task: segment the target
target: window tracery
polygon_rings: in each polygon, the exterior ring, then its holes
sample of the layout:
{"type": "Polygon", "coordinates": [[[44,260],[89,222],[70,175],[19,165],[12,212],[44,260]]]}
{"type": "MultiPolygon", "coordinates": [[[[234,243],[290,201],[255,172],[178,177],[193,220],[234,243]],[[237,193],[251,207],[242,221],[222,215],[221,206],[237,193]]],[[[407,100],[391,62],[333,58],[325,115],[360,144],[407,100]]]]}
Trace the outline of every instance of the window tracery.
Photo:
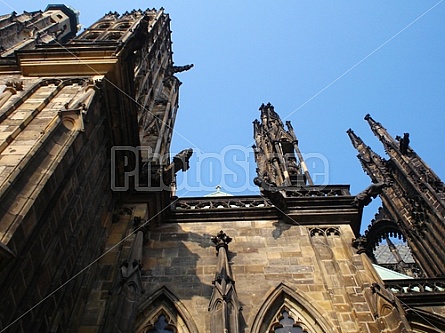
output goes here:
{"type": "Polygon", "coordinates": [[[271,333],[310,333],[305,329],[303,329],[301,325],[295,322],[295,321],[289,314],[288,310],[284,309],[283,309],[281,313],[281,318],[278,323],[274,324],[271,333]]]}
{"type": "Polygon", "coordinates": [[[104,36],[103,40],[118,40],[122,37],[123,33],[121,32],[112,32],[108,33],[108,34],[104,36]]]}
{"type": "Polygon", "coordinates": [[[160,314],[156,322],[154,323],[153,327],[148,329],[146,332],[149,333],[175,333],[178,331],[173,327],[175,326],[171,325],[164,314],[160,314]]]}
{"type": "Polygon", "coordinates": [[[91,28],[103,29],[106,29],[110,27],[111,25],[111,23],[109,22],[101,22],[96,25],[91,28]]]}

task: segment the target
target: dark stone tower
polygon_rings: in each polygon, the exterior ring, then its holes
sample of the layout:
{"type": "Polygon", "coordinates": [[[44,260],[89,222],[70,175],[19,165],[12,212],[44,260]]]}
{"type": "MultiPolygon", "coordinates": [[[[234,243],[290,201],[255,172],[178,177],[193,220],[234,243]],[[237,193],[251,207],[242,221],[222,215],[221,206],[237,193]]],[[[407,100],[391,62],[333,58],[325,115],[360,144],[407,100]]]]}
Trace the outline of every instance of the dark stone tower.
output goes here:
{"type": "Polygon", "coordinates": [[[413,279],[395,279],[385,281],[386,289],[392,291],[402,303],[408,320],[414,332],[439,332],[445,330],[444,308],[445,268],[445,244],[443,237],[445,230],[445,217],[444,185],[439,178],[415,152],[409,145],[409,133],[404,133],[403,137],[392,138],[384,127],[367,114],[365,118],[373,132],[381,142],[390,159],[384,159],[374,152],[350,129],[348,133],[353,145],[359,153],[358,157],[364,170],[370,177],[373,183],[372,187],[379,187],[375,194],[380,196],[382,205],[363,236],[356,239],[353,244],[362,255],[366,255],[376,262],[373,252],[381,241],[386,240],[390,252],[397,262],[392,269],[415,278],[413,279]],[[390,238],[397,237],[404,239],[407,243],[415,263],[407,263],[390,238]]]}
{"type": "Polygon", "coordinates": [[[78,12],[64,5],[49,5],[45,11],[0,16],[0,126],[0,298],[0,331],[5,332],[77,332],[95,327],[122,332],[130,332],[138,311],[138,297],[143,291],[140,278],[144,233],[136,222],[158,214],[170,200],[170,183],[174,182],[174,173],[180,169],[185,170],[190,151],[170,161],[169,149],[178,103],[179,80],[173,75],[192,66],[177,67],[173,65],[168,15],[161,10],[136,10],[122,14],[110,12],[76,37],[78,25],[78,12]],[[142,200],[145,208],[121,206],[123,202],[135,200],[132,193],[142,186],[146,188],[142,200]],[[103,317],[116,319],[109,326],[102,324],[103,317]],[[125,246],[120,242],[127,236],[131,236],[125,246]],[[114,294],[105,301],[108,290],[114,294]]]}
{"type": "Polygon", "coordinates": [[[374,152],[350,129],[348,133],[354,146],[359,152],[358,157],[364,169],[374,184],[384,184],[380,196],[383,205],[366,235],[368,243],[367,247],[368,253],[372,254],[372,248],[383,238],[389,235],[400,236],[406,239],[417,264],[420,269],[420,276],[429,277],[445,277],[445,243],[443,239],[445,232],[445,199],[444,185],[438,177],[416,153],[409,145],[409,136],[407,132],[401,137],[392,138],[383,126],[368,115],[365,117],[373,132],[382,143],[389,159],[384,159],[374,152]]]}

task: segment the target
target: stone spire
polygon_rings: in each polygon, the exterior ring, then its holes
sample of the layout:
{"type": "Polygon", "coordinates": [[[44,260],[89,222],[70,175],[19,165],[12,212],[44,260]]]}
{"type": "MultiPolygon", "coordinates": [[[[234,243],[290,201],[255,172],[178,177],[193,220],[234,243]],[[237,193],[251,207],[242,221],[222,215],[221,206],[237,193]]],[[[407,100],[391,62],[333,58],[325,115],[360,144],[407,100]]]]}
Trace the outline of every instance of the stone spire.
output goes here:
{"type": "Polygon", "coordinates": [[[260,117],[261,121],[257,120],[253,121],[254,127],[254,134],[255,144],[253,147],[255,154],[255,158],[257,165],[257,172],[258,176],[256,180],[257,185],[259,185],[264,189],[271,187],[299,187],[313,184],[302,155],[299,149],[298,142],[290,122],[286,121],[287,131],[284,127],[283,123],[271,104],[266,105],[262,104],[260,108],[260,117]]]}
{"type": "Polygon", "coordinates": [[[211,238],[212,242],[216,245],[218,259],[217,270],[213,283],[214,287],[209,306],[209,310],[211,313],[211,333],[236,333],[240,332],[240,323],[239,318],[241,309],[235,287],[235,283],[228,258],[228,244],[233,240],[222,231],[220,231],[217,235],[211,238]]]}
{"type": "MultiPolygon", "coordinates": [[[[445,245],[441,235],[445,234],[445,217],[444,185],[438,177],[415,152],[409,145],[409,133],[404,133],[403,137],[397,136],[393,138],[383,126],[369,115],[364,118],[369,124],[372,131],[381,142],[389,158],[385,160],[371,150],[351,129],[347,131],[353,145],[359,153],[358,157],[365,171],[370,177],[374,184],[382,183],[386,185],[379,194],[383,204],[383,209],[389,214],[385,224],[392,223],[406,239],[415,259],[423,274],[427,277],[445,276],[445,245]]],[[[379,223],[375,223],[368,229],[368,244],[375,244],[379,239],[386,239],[388,228],[379,223]]]]}
{"type": "Polygon", "coordinates": [[[357,157],[361,163],[363,169],[370,177],[373,183],[378,183],[382,182],[387,183],[391,183],[391,179],[386,165],[387,161],[375,152],[368,146],[362,141],[362,139],[355,134],[352,129],[348,129],[347,133],[354,147],[358,152],[357,157]]]}

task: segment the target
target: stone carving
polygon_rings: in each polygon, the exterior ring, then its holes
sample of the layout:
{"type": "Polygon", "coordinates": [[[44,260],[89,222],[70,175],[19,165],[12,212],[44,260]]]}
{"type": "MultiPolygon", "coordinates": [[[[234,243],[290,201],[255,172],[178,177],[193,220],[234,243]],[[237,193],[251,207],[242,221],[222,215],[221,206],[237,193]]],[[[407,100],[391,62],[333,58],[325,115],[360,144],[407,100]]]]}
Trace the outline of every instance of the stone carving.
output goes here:
{"type": "Polygon", "coordinates": [[[388,187],[389,186],[385,183],[381,182],[382,183],[372,184],[363,191],[356,195],[354,199],[354,204],[359,207],[363,207],[368,205],[372,200],[372,199],[377,197],[382,192],[384,188],[388,187]]]}
{"type": "Polygon", "coordinates": [[[165,172],[172,171],[175,175],[180,169],[184,172],[188,170],[189,168],[189,161],[193,153],[193,149],[192,148],[188,148],[183,150],[173,157],[173,161],[165,170],[165,172]]]}
{"type": "Polygon", "coordinates": [[[227,251],[228,249],[228,245],[232,240],[232,238],[228,236],[221,230],[216,236],[211,237],[211,241],[216,245],[217,252],[217,256],[219,252],[218,251],[221,246],[223,246],[227,251]]]}
{"type": "Polygon", "coordinates": [[[23,81],[15,80],[10,80],[5,83],[6,87],[14,88],[17,91],[22,91],[23,89],[23,81]]]}
{"type": "Polygon", "coordinates": [[[173,161],[165,169],[163,173],[163,178],[164,184],[170,184],[171,193],[172,197],[176,195],[175,190],[176,192],[176,174],[180,169],[184,172],[189,169],[189,161],[193,153],[193,149],[189,148],[190,149],[185,149],[173,157],[173,161]]]}
{"type": "Polygon", "coordinates": [[[322,187],[316,186],[307,186],[299,188],[293,189],[295,188],[286,188],[286,197],[322,197],[349,196],[350,194],[347,187],[338,186],[332,185],[322,187]]]}
{"type": "Polygon", "coordinates": [[[423,204],[423,201],[420,196],[415,196],[408,199],[411,205],[412,227],[413,225],[414,230],[419,236],[423,236],[427,229],[427,222],[429,222],[429,219],[427,215],[427,212],[423,204]]]}
{"type": "Polygon", "coordinates": [[[228,259],[228,245],[232,240],[232,238],[228,236],[221,230],[217,235],[211,238],[216,247],[218,259],[217,270],[213,283],[214,287],[209,306],[209,310],[211,313],[211,333],[236,333],[240,332],[240,313],[241,309],[235,287],[235,283],[228,259]]]}
{"type": "Polygon", "coordinates": [[[294,157],[288,157],[286,161],[286,166],[288,171],[290,175],[296,175],[300,173],[300,169],[298,165],[297,166],[296,158],[294,157]]]}
{"type": "Polygon", "coordinates": [[[194,67],[194,64],[188,64],[190,65],[180,66],[172,66],[172,72],[175,73],[179,73],[185,71],[187,71],[194,67]]]}
{"type": "Polygon", "coordinates": [[[357,254],[366,253],[367,253],[367,249],[366,251],[367,245],[367,238],[363,236],[361,236],[352,240],[352,245],[356,250],[357,248],[357,254]]]}
{"type": "Polygon", "coordinates": [[[145,292],[142,286],[141,270],[142,266],[142,255],[144,234],[145,230],[139,226],[141,219],[137,217],[134,218],[134,223],[136,227],[134,240],[131,247],[129,259],[124,261],[121,265],[120,268],[119,276],[115,282],[114,287],[110,290],[110,294],[114,294],[119,295],[120,298],[118,310],[116,314],[118,318],[116,320],[113,332],[118,332],[122,333],[127,332],[133,332],[133,326],[134,326],[138,308],[140,295],[145,292]]]}
{"type": "Polygon", "coordinates": [[[443,300],[445,297],[445,279],[441,278],[437,278],[433,279],[407,279],[392,281],[386,281],[385,287],[391,291],[396,294],[425,294],[424,298],[425,297],[430,297],[434,294],[440,294],[443,300]]]}
{"type": "Polygon", "coordinates": [[[270,201],[266,199],[261,197],[256,198],[251,198],[239,199],[220,197],[221,198],[203,199],[190,199],[184,198],[176,200],[174,207],[171,207],[175,210],[180,210],[221,209],[235,209],[244,208],[242,209],[251,208],[266,207],[270,207],[271,205],[270,201]]]}
{"type": "Polygon", "coordinates": [[[190,65],[180,66],[172,66],[174,65],[168,66],[165,70],[164,81],[164,85],[171,85],[171,81],[175,78],[174,75],[175,73],[179,73],[185,71],[187,71],[194,67],[194,64],[188,64],[190,65]]]}
{"type": "Polygon", "coordinates": [[[397,136],[396,135],[396,140],[400,141],[399,142],[399,148],[402,155],[407,155],[408,151],[409,143],[410,142],[409,137],[409,133],[404,133],[403,137],[397,136]]]}
{"type": "Polygon", "coordinates": [[[388,167],[387,161],[374,152],[370,147],[365,145],[361,138],[356,135],[350,128],[347,133],[350,138],[351,142],[356,149],[359,153],[357,156],[361,163],[364,171],[369,175],[374,183],[384,182],[388,184],[391,184],[393,180],[388,167]]]}
{"type": "Polygon", "coordinates": [[[311,237],[315,237],[319,236],[324,237],[337,237],[341,235],[339,227],[317,227],[315,228],[311,228],[309,229],[309,233],[311,237]]]}
{"type": "Polygon", "coordinates": [[[276,320],[276,322],[273,326],[276,328],[273,331],[273,333],[292,333],[309,332],[310,330],[302,323],[297,322],[289,315],[289,311],[285,308],[281,312],[279,316],[276,320]]]}
{"type": "Polygon", "coordinates": [[[258,167],[257,170],[258,177],[254,182],[265,191],[273,191],[275,187],[298,187],[305,186],[307,180],[312,186],[312,181],[305,165],[302,155],[299,150],[298,145],[298,141],[295,136],[293,129],[289,121],[286,122],[287,130],[285,129],[282,121],[272,105],[270,103],[260,105],[260,120],[253,121],[255,145],[253,147],[255,154],[255,159],[258,167]]]}
{"type": "Polygon", "coordinates": [[[23,89],[23,81],[14,80],[10,80],[5,83],[6,88],[5,86],[4,90],[0,93],[0,107],[4,105],[9,99],[12,95],[16,95],[17,91],[22,91],[23,89]]]}
{"type": "Polygon", "coordinates": [[[86,111],[90,105],[94,97],[96,90],[99,90],[97,83],[90,79],[86,79],[78,82],[78,84],[82,86],[82,88],[72,99],[67,102],[64,106],[66,110],[75,109],[79,109],[83,111],[86,111]]]}

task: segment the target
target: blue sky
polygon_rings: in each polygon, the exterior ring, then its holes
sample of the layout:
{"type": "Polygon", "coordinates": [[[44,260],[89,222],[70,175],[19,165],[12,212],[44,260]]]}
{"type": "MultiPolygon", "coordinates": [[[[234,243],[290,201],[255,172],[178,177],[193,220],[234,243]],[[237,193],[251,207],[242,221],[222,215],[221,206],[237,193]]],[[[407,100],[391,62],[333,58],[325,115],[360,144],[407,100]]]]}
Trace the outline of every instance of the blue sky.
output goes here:
{"type": "MultiPolygon", "coordinates": [[[[351,193],[356,194],[369,185],[370,180],[363,172],[345,132],[350,127],[373,149],[383,155],[382,147],[362,118],[368,113],[384,125],[393,136],[410,132],[411,145],[441,178],[445,178],[443,145],[445,141],[444,121],[445,93],[445,3],[441,1],[318,1],[268,1],[127,1],[73,1],[65,2],[81,12],[80,22],[86,27],[111,10],[122,13],[127,10],[164,7],[172,20],[174,61],[176,65],[196,64],[192,70],[177,75],[183,83],[180,92],[180,104],[172,147],[174,153],[191,146],[196,152],[191,162],[191,169],[179,178],[180,195],[195,196],[211,192],[216,185],[223,184],[223,189],[234,194],[250,194],[254,189],[252,183],[255,167],[250,150],[252,143],[252,121],[258,117],[260,104],[271,102],[283,120],[291,120],[304,154],[313,158],[309,166],[320,182],[327,181],[331,184],[351,184],[351,193]]],[[[0,0],[0,12],[45,9],[47,2],[36,0],[28,1],[0,0]]]]}

